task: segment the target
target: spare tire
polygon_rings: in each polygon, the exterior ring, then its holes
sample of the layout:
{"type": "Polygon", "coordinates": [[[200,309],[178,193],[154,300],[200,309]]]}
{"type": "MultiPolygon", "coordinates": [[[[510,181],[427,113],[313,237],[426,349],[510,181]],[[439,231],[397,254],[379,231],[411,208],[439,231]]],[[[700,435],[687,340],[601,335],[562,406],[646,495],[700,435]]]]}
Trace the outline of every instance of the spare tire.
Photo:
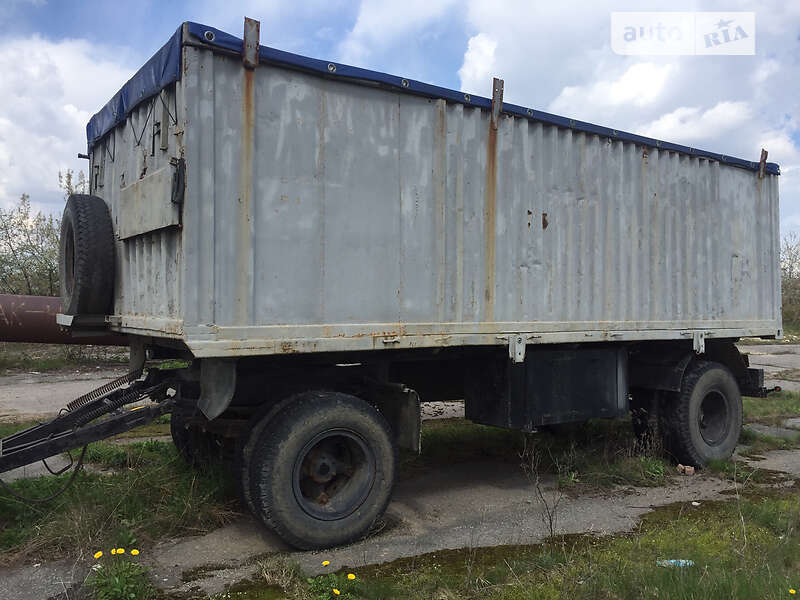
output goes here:
{"type": "Polygon", "coordinates": [[[69,315],[86,314],[108,314],[112,304],[115,269],[114,254],[114,236],[111,218],[107,205],[102,199],[92,195],[72,194],[67,200],[61,223],[59,266],[62,312],[69,315]]]}

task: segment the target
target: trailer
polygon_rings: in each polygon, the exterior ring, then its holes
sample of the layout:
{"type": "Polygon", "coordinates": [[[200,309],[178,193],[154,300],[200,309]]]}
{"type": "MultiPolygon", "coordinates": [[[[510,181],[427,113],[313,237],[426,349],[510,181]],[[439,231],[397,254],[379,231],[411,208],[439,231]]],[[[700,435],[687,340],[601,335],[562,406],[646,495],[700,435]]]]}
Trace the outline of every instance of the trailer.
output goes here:
{"type": "Polygon", "coordinates": [[[697,466],[731,455],[740,435],[743,395],[765,396],[763,371],[751,368],[734,343],[741,337],[781,338],[777,164],[720,155],[503,102],[503,81],[494,79],[491,99],[259,45],[259,23],[245,19],[243,40],[201,23],[183,23],[171,38],[87,125],[90,191],[69,197],[61,226],[62,311],[57,322],[77,333],[104,331],[127,335],[131,346],[131,374],[68,405],[60,418],[2,441],[0,472],[105,437],[171,411],[173,439],[187,460],[201,464],[220,444],[230,448],[242,498],[253,514],[296,548],[311,549],[347,543],[366,535],[390,502],[398,448],[420,448],[420,401],[464,399],[466,416],[474,422],[532,432],[543,426],[632,415],[638,436],[661,435],[666,450],[676,461],[697,466]],[[186,368],[151,368],[162,359],[186,359],[186,368]],[[140,400],[150,400],[140,411],[119,410],[140,400]]]}

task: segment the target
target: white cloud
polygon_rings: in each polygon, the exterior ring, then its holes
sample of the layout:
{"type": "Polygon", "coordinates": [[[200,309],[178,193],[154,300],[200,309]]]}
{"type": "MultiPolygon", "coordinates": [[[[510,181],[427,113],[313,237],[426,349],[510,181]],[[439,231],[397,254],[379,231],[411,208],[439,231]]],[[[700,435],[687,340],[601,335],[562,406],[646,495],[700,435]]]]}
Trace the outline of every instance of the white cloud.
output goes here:
{"type": "Polygon", "coordinates": [[[588,85],[566,86],[549,106],[549,111],[566,113],[580,117],[577,113],[586,107],[592,107],[593,111],[604,110],[610,106],[631,105],[639,107],[651,104],[658,98],[672,74],[678,70],[677,66],[672,64],[659,65],[648,62],[632,64],[616,79],[596,81],[588,85]]]}
{"type": "Polygon", "coordinates": [[[362,0],[356,21],[352,29],[340,45],[339,53],[343,62],[361,66],[369,64],[371,56],[404,36],[416,35],[419,29],[431,22],[443,17],[449,8],[454,4],[456,0],[406,0],[401,2],[381,0],[362,0]]]}
{"type": "Polygon", "coordinates": [[[726,101],[718,103],[710,109],[704,111],[699,107],[680,107],[660,117],[651,123],[638,128],[639,133],[650,137],[672,141],[688,143],[709,139],[739,128],[751,118],[752,112],[747,102],[731,102],[726,101]]]}
{"type": "Polygon", "coordinates": [[[91,115],[101,108],[132,74],[133,70],[105,57],[125,55],[113,49],[95,46],[84,40],[66,40],[54,42],[34,36],[23,39],[7,39],[0,43],[0,71],[3,75],[3,92],[0,96],[0,205],[5,206],[14,201],[23,193],[28,193],[35,205],[49,212],[62,210],[61,195],[57,186],[58,170],[86,170],[87,162],[77,159],[77,152],[86,152],[85,126],[91,115]]]}
{"type": "Polygon", "coordinates": [[[497,47],[497,42],[486,34],[480,33],[469,39],[462,66],[458,72],[461,83],[461,90],[467,92],[478,92],[491,97],[491,78],[500,74],[494,72],[495,66],[495,51],[497,47]]]}

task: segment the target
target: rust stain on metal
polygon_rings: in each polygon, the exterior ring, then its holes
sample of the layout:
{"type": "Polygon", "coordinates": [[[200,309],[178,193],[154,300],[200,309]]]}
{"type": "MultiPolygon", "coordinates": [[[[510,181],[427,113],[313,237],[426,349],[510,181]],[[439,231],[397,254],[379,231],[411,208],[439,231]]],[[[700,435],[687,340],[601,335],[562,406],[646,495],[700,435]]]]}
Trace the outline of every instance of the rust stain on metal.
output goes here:
{"type": "Polygon", "coordinates": [[[548,213],[543,211],[542,216],[542,230],[546,230],[549,224],[548,217],[548,213]]]}
{"type": "Polygon", "coordinates": [[[280,353],[285,354],[292,354],[298,352],[295,346],[292,342],[286,341],[280,342],[280,353]]]}
{"type": "Polygon", "coordinates": [[[255,130],[255,89],[254,82],[255,70],[247,68],[243,68],[241,144],[239,161],[240,167],[240,177],[238,207],[237,290],[236,288],[236,316],[239,323],[244,324],[248,321],[251,281],[252,246],[251,231],[251,216],[253,181],[253,161],[255,130]]]}
{"type": "Polygon", "coordinates": [[[485,321],[493,321],[494,315],[495,261],[496,239],[496,195],[497,173],[497,122],[502,108],[503,86],[503,81],[497,78],[493,78],[493,87],[492,107],[488,132],[487,147],[485,194],[484,221],[485,225],[485,262],[484,266],[485,282],[484,288],[485,316],[485,321]]]}
{"type": "Polygon", "coordinates": [[[446,237],[447,233],[446,220],[446,197],[447,141],[446,103],[443,99],[437,101],[436,153],[434,159],[434,168],[435,186],[434,190],[435,202],[435,218],[437,253],[437,281],[436,300],[438,308],[437,314],[439,322],[445,321],[445,296],[447,267],[446,260],[446,237]]]}

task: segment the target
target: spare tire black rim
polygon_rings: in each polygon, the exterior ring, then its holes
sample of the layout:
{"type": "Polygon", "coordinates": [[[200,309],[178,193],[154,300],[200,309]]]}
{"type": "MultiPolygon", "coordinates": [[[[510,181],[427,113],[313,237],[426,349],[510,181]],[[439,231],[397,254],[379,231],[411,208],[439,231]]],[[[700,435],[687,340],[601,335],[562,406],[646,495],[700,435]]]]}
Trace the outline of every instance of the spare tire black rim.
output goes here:
{"type": "Polygon", "coordinates": [[[699,429],[702,437],[706,444],[710,446],[715,446],[721,443],[726,439],[729,428],[729,408],[726,396],[719,391],[713,390],[706,394],[700,404],[698,416],[699,429]]]}
{"type": "Polygon", "coordinates": [[[357,510],[367,499],[376,479],[376,462],[373,452],[363,438],[354,431],[346,429],[329,429],[314,436],[299,452],[293,468],[293,490],[297,502],[308,515],[321,520],[329,521],[343,519],[357,510]]]}

